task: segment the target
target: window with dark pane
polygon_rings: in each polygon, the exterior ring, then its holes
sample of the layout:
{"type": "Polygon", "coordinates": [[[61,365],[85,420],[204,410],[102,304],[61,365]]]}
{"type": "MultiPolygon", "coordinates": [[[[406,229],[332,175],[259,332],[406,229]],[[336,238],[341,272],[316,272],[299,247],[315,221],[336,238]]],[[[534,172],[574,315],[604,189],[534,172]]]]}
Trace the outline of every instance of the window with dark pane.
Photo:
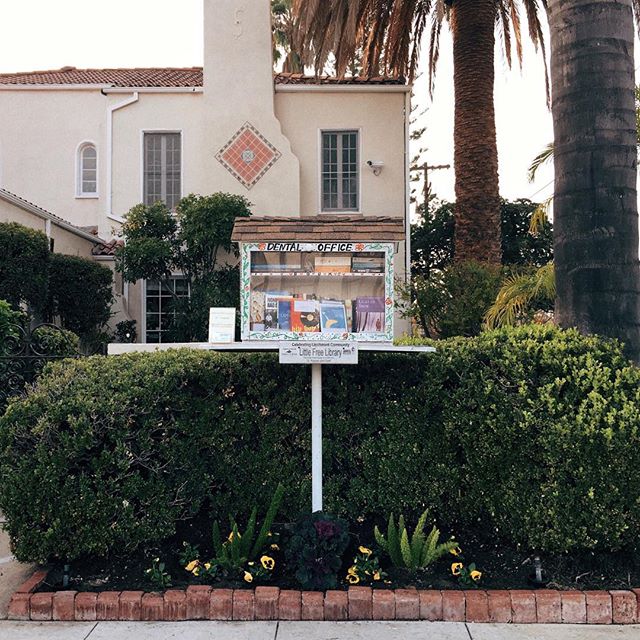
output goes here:
{"type": "Polygon", "coordinates": [[[145,337],[147,343],[159,343],[166,342],[166,337],[175,314],[175,302],[181,299],[188,298],[190,293],[187,279],[180,277],[174,277],[168,280],[148,280],[146,284],[146,333],[145,337]]]}
{"type": "Polygon", "coordinates": [[[355,211],[359,209],[359,190],[358,131],[324,131],[322,135],[322,171],[321,182],[322,186],[321,211],[355,211]]]}
{"type": "Polygon", "coordinates": [[[159,201],[163,202],[171,209],[175,208],[181,197],[181,133],[144,133],[144,203],[149,205],[159,201]]]}

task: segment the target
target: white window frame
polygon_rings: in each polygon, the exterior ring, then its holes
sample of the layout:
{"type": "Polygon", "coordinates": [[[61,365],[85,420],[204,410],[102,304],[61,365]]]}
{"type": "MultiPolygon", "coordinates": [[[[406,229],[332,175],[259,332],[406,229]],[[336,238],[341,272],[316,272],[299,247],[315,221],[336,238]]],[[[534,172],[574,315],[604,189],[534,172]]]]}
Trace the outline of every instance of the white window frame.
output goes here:
{"type": "Polygon", "coordinates": [[[183,129],[142,129],[140,132],[139,150],[140,154],[140,178],[139,182],[140,202],[144,203],[145,199],[145,190],[144,175],[145,171],[144,163],[145,159],[144,150],[144,144],[145,134],[180,134],[180,172],[181,176],[180,185],[180,199],[184,197],[185,172],[184,171],[184,133],[183,129]]]}
{"type": "MultiPolygon", "coordinates": [[[[164,344],[162,343],[147,343],[147,278],[140,281],[142,285],[140,288],[141,290],[141,313],[139,339],[140,343],[147,344],[164,344]]],[[[171,278],[185,278],[185,274],[178,272],[171,272],[171,278]]],[[[188,285],[188,297],[191,298],[191,292],[190,285],[188,285]]]]}
{"type": "Polygon", "coordinates": [[[362,213],[362,128],[357,126],[350,127],[346,126],[343,127],[319,128],[317,135],[317,156],[318,160],[317,173],[317,188],[318,192],[317,203],[317,210],[320,215],[356,215],[362,213]],[[345,133],[347,132],[356,132],[358,138],[357,142],[358,194],[358,205],[357,209],[345,209],[323,210],[323,192],[322,188],[323,172],[323,165],[322,146],[324,133],[345,133]]]}
{"type": "Polygon", "coordinates": [[[75,162],[75,195],[76,199],[99,199],[99,187],[100,165],[98,147],[94,141],[90,140],[84,140],[76,147],[75,162]],[[83,176],[82,154],[87,147],[94,147],[96,154],[96,192],[85,192],[82,190],[83,176]]]}

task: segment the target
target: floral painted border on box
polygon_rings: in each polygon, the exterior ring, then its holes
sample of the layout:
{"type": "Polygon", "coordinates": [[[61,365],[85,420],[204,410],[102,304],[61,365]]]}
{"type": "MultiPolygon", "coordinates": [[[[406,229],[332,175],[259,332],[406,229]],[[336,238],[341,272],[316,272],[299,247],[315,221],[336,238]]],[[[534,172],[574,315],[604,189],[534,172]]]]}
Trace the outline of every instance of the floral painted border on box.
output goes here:
{"type": "Polygon", "coordinates": [[[316,243],[293,242],[289,243],[241,243],[241,332],[243,340],[262,340],[266,341],[285,340],[325,341],[330,340],[342,341],[340,340],[370,342],[391,342],[393,338],[394,296],[394,243],[376,242],[361,242],[351,243],[347,241],[350,246],[349,252],[357,253],[366,252],[384,252],[385,256],[384,282],[385,290],[385,325],[384,332],[377,333],[361,332],[356,333],[350,332],[335,333],[321,332],[313,332],[305,333],[279,330],[253,331],[250,327],[251,274],[251,253],[269,251],[310,251],[312,247],[323,246],[316,243]]]}

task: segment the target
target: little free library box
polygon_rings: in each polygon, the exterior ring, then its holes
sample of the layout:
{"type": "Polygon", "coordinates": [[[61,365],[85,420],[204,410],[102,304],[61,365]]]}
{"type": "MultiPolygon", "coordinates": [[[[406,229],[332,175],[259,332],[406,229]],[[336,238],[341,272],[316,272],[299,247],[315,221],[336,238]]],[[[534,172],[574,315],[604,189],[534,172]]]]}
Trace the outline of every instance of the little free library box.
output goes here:
{"type": "Polygon", "coordinates": [[[352,340],[370,342],[387,342],[393,340],[394,294],[394,258],[398,243],[405,240],[403,219],[341,215],[324,215],[302,218],[253,217],[237,219],[231,239],[240,244],[241,264],[241,331],[243,340],[352,340]]]}

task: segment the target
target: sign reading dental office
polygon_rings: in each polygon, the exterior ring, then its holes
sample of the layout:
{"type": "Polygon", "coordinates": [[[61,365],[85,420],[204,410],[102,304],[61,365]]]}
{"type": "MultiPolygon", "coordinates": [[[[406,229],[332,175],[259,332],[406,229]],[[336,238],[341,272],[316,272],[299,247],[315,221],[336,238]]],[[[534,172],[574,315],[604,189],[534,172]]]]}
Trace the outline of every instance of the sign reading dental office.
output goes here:
{"type": "Polygon", "coordinates": [[[290,341],[279,343],[279,360],[280,364],[358,364],[358,346],[356,342],[343,343],[337,342],[314,342],[290,341]]]}
{"type": "Polygon", "coordinates": [[[339,242],[307,243],[289,242],[269,242],[265,243],[260,243],[258,247],[259,251],[294,252],[344,252],[350,252],[362,250],[363,245],[358,245],[357,243],[339,242]]]}

